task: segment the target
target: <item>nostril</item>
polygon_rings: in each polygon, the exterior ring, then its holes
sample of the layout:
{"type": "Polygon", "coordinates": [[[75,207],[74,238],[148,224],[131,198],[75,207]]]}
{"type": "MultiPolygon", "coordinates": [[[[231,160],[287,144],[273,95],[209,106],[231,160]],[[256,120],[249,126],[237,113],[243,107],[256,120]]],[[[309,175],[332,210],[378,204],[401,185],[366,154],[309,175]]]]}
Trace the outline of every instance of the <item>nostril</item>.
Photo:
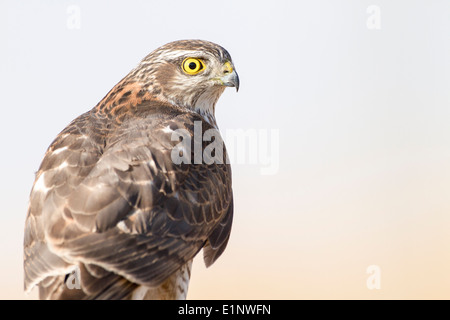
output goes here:
{"type": "Polygon", "coordinates": [[[233,68],[230,62],[228,62],[228,61],[224,63],[223,68],[223,74],[229,74],[233,72],[233,68]]]}

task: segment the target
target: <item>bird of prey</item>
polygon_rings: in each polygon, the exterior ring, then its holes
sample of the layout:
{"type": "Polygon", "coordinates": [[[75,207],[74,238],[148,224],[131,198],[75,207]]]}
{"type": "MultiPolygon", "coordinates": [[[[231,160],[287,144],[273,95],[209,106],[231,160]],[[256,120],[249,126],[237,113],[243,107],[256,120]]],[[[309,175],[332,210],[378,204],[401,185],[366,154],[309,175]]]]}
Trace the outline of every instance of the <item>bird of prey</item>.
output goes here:
{"type": "MultiPolygon", "coordinates": [[[[201,137],[209,130],[217,129],[215,114],[216,103],[226,87],[239,88],[239,79],[229,53],[219,45],[201,40],[182,40],[169,43],[151,52],[102,99],[94,108],[75,119],[51,143],[37,172],[31,194],[25,225],[24,248],[24,279],[26,292],[38,285],[40,299],[186,299],[193,257],[202,249],[205,265],[210,266],[223,252],[229,239],[233,216],[233,200],[230,166],[226,160],[226,150],[215,150],[214,161],[198,161],[198,152],[207,154],[208,140],[201,137]],[[193,148],[176,149],[175,153],[191,161],[174,162],[173,150],[186,138],[192,138],[193,148]],[[70,286],[68,282],[76,272],[78,286],[70,286]],[[174,140],[174,132],[183,131],[185,135],[174,140]],[[183,152],[192,152],[188,158],[183,152]]],[[[221,140],[218,134],[213,141],[221,140]]]]}

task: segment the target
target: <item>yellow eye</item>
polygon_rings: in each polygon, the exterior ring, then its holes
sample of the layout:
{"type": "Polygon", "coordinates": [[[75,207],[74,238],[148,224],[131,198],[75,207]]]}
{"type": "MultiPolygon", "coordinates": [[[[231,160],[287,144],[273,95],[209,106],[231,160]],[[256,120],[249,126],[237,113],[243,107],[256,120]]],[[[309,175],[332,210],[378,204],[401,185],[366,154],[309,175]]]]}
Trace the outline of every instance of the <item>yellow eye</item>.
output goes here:
{"type": "Polygon", "coordinates": [[[184,72],[190,75],[194,75],[198,73],[202,70],[204,69],[204,64],[202,61],[202,60],[195,58],[187,58],[183,61],[182,66],[182,68],[184,72]]]}

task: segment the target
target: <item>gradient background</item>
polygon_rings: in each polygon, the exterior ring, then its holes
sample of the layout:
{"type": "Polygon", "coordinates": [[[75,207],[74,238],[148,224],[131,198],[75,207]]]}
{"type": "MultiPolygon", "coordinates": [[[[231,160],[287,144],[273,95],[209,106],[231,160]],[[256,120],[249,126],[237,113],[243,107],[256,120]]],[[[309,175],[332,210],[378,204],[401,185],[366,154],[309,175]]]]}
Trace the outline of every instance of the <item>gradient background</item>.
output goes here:
{"type": "Polygon", "coordinates": [[[235,217],[231,239],[225,254],[208,270],[198,257],[194,264],[188,299],[450,299],[450,0],[258,1],[75,1],[1,1],[0,5],[1,176],[0,183],[0,299],[28,299],[37,297],[36,290],[28,296],[23,293],[22,240],[28,197],[38,166],[50,142],[72,119],[91,108],[150,51],[171,40],[197,38],[218,42],[231,53],[241,80],[241,92],[226,91],[219,102],[216,115],[221,129],[279,130],[279,148],[272,150],[279,159],[279,171],[273,175],[261,175],[262,164],[239,163],[233,165],[235,217]],[[381,270],[381,289],[368,290],[366,268],[376,264],[381,270]],[[381,30],[370,30],[366,25],[369,5],[380,6],[381,30]],[[73,4],[80,8],[80,29],[69,29],[67,8],[73,4]]]}

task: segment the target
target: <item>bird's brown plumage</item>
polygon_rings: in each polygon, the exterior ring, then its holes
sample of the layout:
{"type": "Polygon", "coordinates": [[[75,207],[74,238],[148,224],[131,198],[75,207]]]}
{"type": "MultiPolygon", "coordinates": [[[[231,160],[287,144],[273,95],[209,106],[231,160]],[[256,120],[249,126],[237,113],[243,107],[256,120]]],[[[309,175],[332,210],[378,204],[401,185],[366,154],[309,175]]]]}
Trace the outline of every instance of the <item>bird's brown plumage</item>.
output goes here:
{"type": "Polygon", "coordinates": [[[60,299],[122,299],[134,297],[139,290],[146,289],[140,296],[147,298],[170,298],[185,297],[188,286],[179,280],[189,278],[192,259],[203,247],[206,266],[211,265],[225,249],[230,233],[233,214],[233,199],[231,185],[231,172],[224,149],[222,161],[211,163],[174,164],[170,154],[179,141],[172,141],[172,132],[182,129],[199,142],[203,151],[208,143],[193,135],[195,123],[201,123],[202,133],[210,129],[217,129],[214,114],[215,104],[224,87],[210,81],[214,72],[218,72],[214,66],[232,60],[226,50],[210,42],[196,40],[173,42],[154,51],[112,89],[96,107],[75,119],[58,135],[48,149],[37,173],[31,195],[25,230],[24,251],[25,286],[27,290],[38,284],[41,298],[60,299]],[[181,58],[199,53],[212,65],[199,78],[185,77],[178,68],[181,58]],[[75,268],[79,271],[80,289],[69,289],[66,283],[67,277],[75,268]],[[212,100],[205,110],[203,101],[210,96],[212,100]]]}

